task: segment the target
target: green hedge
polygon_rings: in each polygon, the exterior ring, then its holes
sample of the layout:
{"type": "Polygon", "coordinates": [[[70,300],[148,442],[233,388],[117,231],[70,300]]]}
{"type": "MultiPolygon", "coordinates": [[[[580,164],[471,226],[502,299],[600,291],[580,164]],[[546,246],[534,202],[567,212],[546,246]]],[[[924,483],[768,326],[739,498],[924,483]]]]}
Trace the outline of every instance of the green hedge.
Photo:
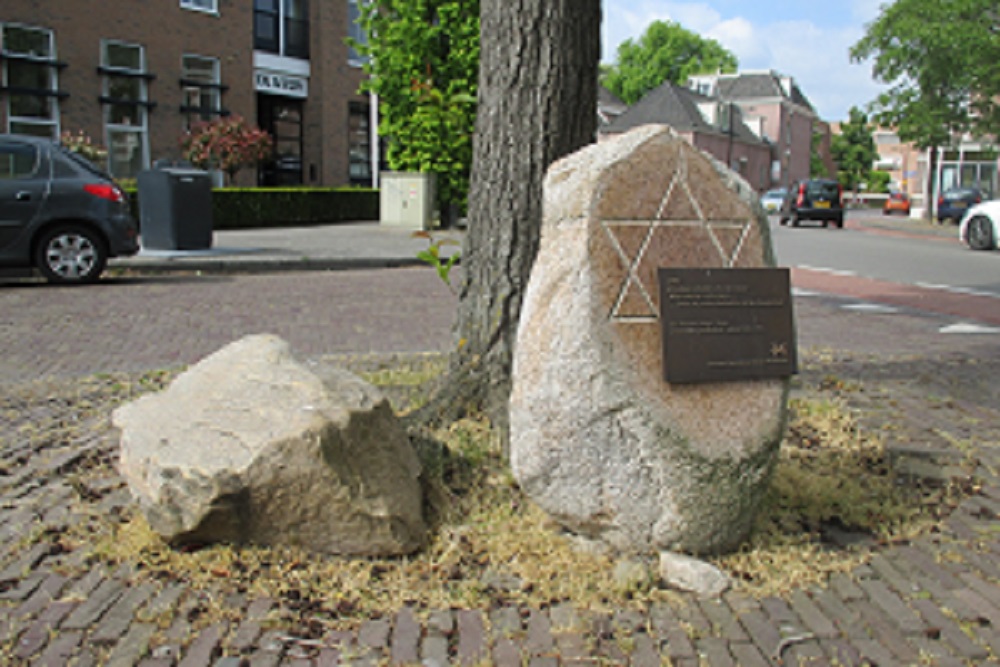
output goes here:
{"type": "MultiPolygon", "coordinates": [[[[377,190],[354,188],[213,188],[213,229],[229,229],[302,226],[354,221],[377,220],[379,216],[379,194],[377,190]]],[[[136,189],[128,188],[128,193],[131,198],[132,208],[137,220],[141,214],[136,189]]]]}

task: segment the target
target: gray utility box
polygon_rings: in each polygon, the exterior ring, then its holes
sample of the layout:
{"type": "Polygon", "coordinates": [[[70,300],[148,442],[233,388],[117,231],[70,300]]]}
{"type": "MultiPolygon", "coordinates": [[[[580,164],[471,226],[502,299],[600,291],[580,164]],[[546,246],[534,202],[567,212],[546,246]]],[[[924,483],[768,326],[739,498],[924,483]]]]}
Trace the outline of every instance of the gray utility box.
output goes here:
{"type": "Polygon", "coordinates": [[[432,173],[382,172],[380,176],[380,224],[384,226],[397,227],[416,230],[429,230],[432,226],[436,192],[436,175],[432,173]]]}
{"type": "Polygon", "coordinates": [[[138,175],[137,182],[140,216],[140,234],[143,248],[161,250],[198,250],[211,248],[213,231],[212,208],[212,185],[208,172],[187,167],[164,167],[141,171],[138,175]]]}

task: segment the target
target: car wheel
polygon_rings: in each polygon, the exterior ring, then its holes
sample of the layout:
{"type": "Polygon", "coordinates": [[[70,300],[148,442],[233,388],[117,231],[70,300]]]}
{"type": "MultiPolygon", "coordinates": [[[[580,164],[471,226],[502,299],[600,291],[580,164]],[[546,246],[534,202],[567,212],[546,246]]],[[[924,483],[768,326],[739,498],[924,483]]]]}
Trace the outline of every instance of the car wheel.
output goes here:
{"type": "Polygon", "coordinates": [[[49,230],[41,237],[36,250],[35,264],[44,277],[51,282],[60,283],[93,283],[99,278],[106,265],[108,254],[104,240],[99,234],[86,227],[78,225],[66,225],[49,230]]]}
{"type": "Polygon", "coordinates": [[[790,219],[790,222],[793,227],[798,227],[800,222],[799,218],[797,214],[793,214],[790,219]]]}
{"type": "Polygon", "coordinates": [[[966,239],[970,248],[977,250],[988,250],[994,248],[996,242],[993,236],[993,230],[991,221],[985,215],[977,215],[969,220],[966,231],[966,239]]]}
{"type": "Polygon", "coordinates": [[[842,229],[844,225],[844,221],[843,217],[839,217],[834,220],[834,224],[838,229],[842,229]]]}

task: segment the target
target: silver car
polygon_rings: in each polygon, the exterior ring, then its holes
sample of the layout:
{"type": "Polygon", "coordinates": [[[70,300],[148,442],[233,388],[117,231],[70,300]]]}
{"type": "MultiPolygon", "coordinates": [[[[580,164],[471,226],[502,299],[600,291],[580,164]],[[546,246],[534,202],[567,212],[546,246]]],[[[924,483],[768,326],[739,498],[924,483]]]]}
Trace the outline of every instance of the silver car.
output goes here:
{"type": "Polygon", "coordinates": [[[50,140],[26,136],[0,134],[0,267],[17,268],[36,267],[48,281],[62,283],[89,283],[97,280],[105,268],[108,258],[136,254],[139,249],[138,227],[130,212],[127,197],[111,178],[90,162],[50,140]]]}

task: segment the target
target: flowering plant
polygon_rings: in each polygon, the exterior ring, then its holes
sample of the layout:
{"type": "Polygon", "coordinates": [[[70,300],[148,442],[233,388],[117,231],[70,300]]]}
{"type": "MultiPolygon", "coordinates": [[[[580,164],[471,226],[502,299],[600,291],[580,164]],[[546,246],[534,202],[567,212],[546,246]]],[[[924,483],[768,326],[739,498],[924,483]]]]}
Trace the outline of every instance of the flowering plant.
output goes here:
{"type": "Polygon", "coordinates": [[[273,153],[273,140],[267,132],[251,125],[239,115],[230,115],[196,125],[182,136],[180,142],[183,157],[195,166],[204,169],[219,169],[226,173],[230,182],[242,168],[256,165],[271,158],[273,153]]]}
{"type": "Polygon", "coordinates": [[[68,131],[63,131],[60,136],[60,143],[67,149],[72,152],[80,155],[88,160],[97,164],[103,164],[107,156],[107,150],[98,145],[94,144],[89,137],[82,130],[75,133],[68,131]]]}

